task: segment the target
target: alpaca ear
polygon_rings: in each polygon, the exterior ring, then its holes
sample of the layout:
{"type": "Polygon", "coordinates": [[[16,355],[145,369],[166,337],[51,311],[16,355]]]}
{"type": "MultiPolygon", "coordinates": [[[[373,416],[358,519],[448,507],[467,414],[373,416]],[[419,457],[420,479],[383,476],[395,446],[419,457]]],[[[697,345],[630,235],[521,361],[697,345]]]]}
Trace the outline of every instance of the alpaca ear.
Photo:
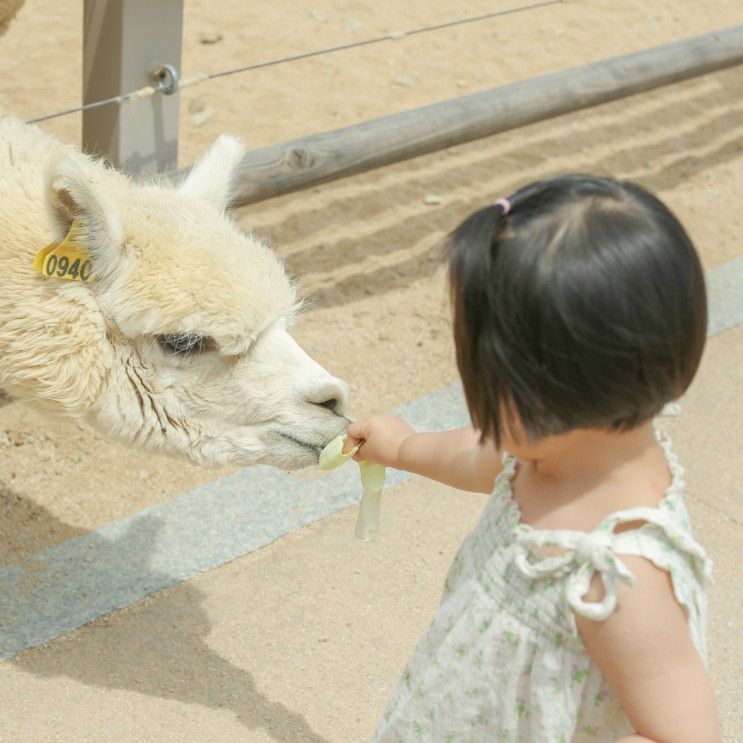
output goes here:
{"type": "Polygon", "coordinates": [[[45,173],[45,193],[47,209],[54,239],[60,242],[69,231],[74,219],[80,220],[82,237],[96,264],[96,271],[105,272],[110,268],[118,252],[116,248],[123,242],[123,232],[116,209],[96,189],[76,162],[67,155],[62,155],[49,161],[45,173]]]}
{"type": "Polygon", "coordinates": [[[184,195],[209,204],[219,211],[224,211],[229,204],[233,184],[237,175],[237,171],[245,151],[244,146],[235,138],[225,135],[221,135],[207,152],[193,167],[180,189],[184,195]]]}

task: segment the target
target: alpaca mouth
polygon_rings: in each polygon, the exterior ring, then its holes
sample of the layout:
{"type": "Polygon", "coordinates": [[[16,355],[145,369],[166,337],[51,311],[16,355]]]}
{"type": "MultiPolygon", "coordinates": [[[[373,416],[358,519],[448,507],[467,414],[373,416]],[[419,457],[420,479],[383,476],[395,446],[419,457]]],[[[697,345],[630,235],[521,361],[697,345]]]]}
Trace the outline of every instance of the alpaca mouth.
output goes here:
{"type": "Polygon", "coordinates": [[[282,432],[278,432],[279,436],[290,441],[299,446],[305,449],[312,451],[315,456],[319,458],[322,447],[318,445],[303,441],[297,438],[290,434],[282,432]]]}

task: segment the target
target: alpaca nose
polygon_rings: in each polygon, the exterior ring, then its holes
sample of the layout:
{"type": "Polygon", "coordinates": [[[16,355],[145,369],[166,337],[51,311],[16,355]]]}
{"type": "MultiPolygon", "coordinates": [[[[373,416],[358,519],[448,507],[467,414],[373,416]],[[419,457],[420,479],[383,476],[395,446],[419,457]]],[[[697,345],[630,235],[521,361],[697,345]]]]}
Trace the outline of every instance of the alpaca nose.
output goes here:
{"type": "Polygon", "coordinates": [[[336,414],[339,406],[340,406],[340,402],[338,398],[333,397],[319,403],[318,404],[336,414]]]}
{"type": "Polygon", "coordinates": [[[307,397],[307,401],[324,408],[337,415],[342,415],[347,404],[348,393],[347,386],[340,380],[335,378],[331,378],[310,392],[307,397]]]}

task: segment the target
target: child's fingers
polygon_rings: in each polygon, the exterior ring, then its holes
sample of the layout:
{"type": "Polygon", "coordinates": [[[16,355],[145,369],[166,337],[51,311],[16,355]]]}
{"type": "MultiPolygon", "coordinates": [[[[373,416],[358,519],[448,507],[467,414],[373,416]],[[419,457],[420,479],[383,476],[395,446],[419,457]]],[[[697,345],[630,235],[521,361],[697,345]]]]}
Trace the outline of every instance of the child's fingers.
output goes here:
{"type": "Polygon", "coordinates": [[[368,437],[368,431],[363,421],[357,421],[350,425],[346,432],[346,443],[343,448],[343,453],[349,453],[354,447],[361,446],[365,443],[368,437]]]}
{"type": "Polygon", "coordinates": [[[364,439],[355,439],[347,435],[346,440],[342,448],[342,454],[347,455],[355,448],[362,445],[364,443],[364,439]]]}
{"type": "Polygon", "coordinates": [[[353,440],[357,443],[366,439],[366,421],[353,421],[346,430],[346,434],[349,440],[353,440]]]}

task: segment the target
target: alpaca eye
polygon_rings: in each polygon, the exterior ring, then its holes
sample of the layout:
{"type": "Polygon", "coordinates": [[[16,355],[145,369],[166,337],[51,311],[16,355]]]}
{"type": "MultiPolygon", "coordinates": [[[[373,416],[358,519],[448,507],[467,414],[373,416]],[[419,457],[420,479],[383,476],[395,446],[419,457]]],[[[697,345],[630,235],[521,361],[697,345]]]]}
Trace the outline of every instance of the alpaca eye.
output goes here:
{"type": "Polygon", "coordinates": [[[168,334],[155,336],[160,347],[164,352],[180,356],[191,356],[214,349],[214,343],[212,339],[206,336],[187,333],[189,334],[168,334]]]}

